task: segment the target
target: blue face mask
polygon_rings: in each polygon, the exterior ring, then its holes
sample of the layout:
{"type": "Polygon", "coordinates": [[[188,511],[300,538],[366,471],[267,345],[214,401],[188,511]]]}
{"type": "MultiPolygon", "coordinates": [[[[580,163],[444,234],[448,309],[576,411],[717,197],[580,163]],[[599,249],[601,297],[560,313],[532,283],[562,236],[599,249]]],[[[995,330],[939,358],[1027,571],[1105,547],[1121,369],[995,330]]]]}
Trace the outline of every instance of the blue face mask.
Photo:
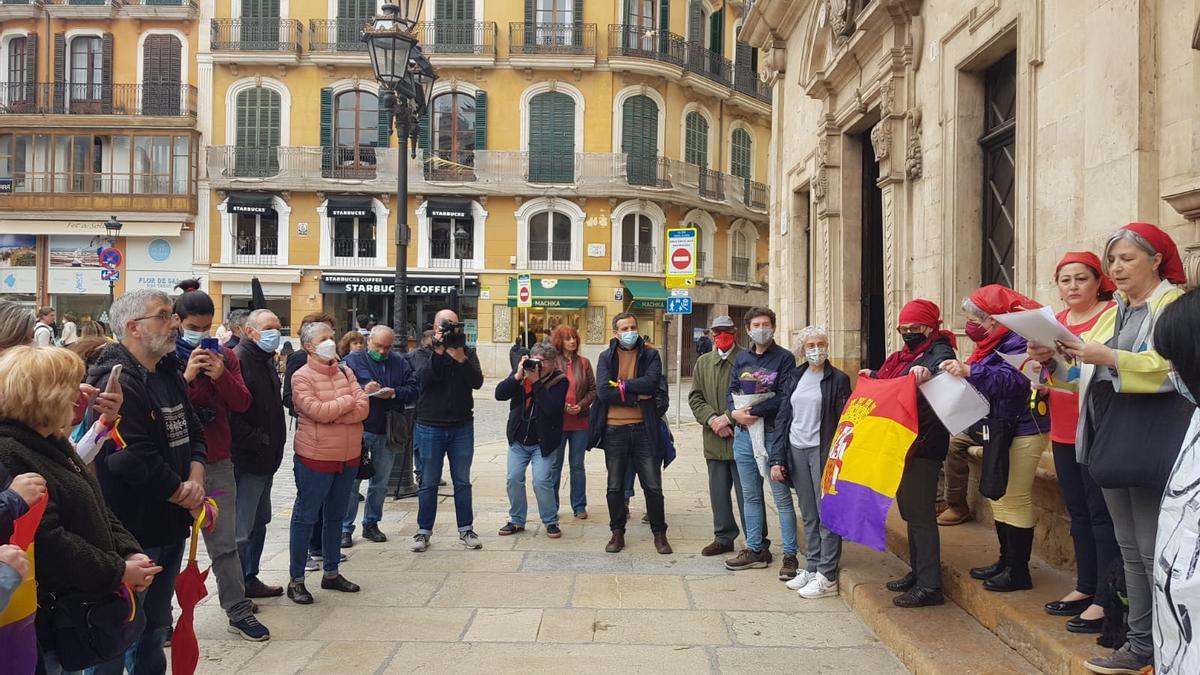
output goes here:
{"type": "Polygon", "coordinates": [[[260,338],[254,343],[261,349],[266,352],[275,352],[280,345],[281,339],[281,332],[277,329],[268,329],[260,331],[260,338]]]}
{"type": "Polygon", "coordinates": [[[636,330],[632,330],[628,331],[622,332],[619,335],[619,340],[622,346],[626,348],[631,348],[636,344],[640,336],[636,330]]]}
{"type": "Polygon", "coordinates": [[[1169,377],[1178,393],[1194,405],[1198,405],[1194,395],[1189,389],[1183,381],[1182,377],[1176,371],[1172,370],[1169,374],[1169,377]]]}
{"type": "Polygon", "coordinates": [[[181,329],[180,336],[182,340],[190,346],[195,347],[199,344],[201,340],[209,335],[207,331],[196,331],[184,329],[181,329]]]}

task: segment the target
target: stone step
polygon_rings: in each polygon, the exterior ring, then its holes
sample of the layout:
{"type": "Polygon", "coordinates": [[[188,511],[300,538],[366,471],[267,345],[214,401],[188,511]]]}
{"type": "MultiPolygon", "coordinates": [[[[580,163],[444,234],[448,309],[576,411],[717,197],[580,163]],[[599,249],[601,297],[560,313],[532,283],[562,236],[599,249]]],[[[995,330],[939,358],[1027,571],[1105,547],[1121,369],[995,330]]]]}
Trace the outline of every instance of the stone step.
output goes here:
{"type": "Polygon", "coordinates": [[[915,609],[904,609],[893,606],[892,599],[897,595],[886,590],[884,583],[908,573],[907,565],[889,553],[879,552],[854,544],[847,544],[844,548],[839,580],[841,597],[878,637],[905,665],[910,671],[919,675],[989,675],[1038,673],[1036,667],[973,619],[959,606],[948,600],[945,605],[915,609]]]}
{"type": "MultiPolygon", "coordinates": [[[[1065,630],[1067,618],[1047,615],[1043,607],[1045,603],[1062,597],[1074,587],[1073,573],[1057,569],[1036,558],[1031,561],[1034,590],[999,594],[984,590],[981,582],[968,576],[970,568],[990,564],[998,558],[998,544],[993,526],[970,522],[956,526],[940,528],[943,583],[945,595],[959,607],[1040,671],[1052,675],[1084,675],[1089,672],[1082,666],[1085,660],[1110,651],[1096,644],[1096,635],[1078,635],[1065,630]]],[[[887,521],[889,549],[905,562],[908,557],[907,528],[894,507],[887,521]]]]}

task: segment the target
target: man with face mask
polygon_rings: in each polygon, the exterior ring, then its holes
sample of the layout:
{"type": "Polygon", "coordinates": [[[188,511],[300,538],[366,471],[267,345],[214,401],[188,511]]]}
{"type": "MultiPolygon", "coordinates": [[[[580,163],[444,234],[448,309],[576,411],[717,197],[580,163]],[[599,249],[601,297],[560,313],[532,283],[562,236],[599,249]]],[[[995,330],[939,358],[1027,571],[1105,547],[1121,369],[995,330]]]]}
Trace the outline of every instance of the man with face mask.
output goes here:
{"type": "Polygon", "coordinates": [[[636,317],[626,312],[613,317],[613,338],[608,348],[596,360],[597,399],[588,421],[593,434],[589,446],[604,448],[607,473],[607,502],[610,515],[611,538],[605,549],[609,553],[619,553],[625,546],[624,536],[628,512],[625,494],[625,476],[631,463],[642,483],[656,550],[661,554],[670,554],[672,550],[667,540],[662,478],[664,446],[659,426],[660,415],[655,400],[663,383],[661,356],[656,350],[646,345],[639,333],[636,317]]]}
{"type": "Polygon", "coordinates": [[[745,530],[745,510],[742,486],[733,456],[732,443],[734,427],[728,406],[728,388],[734,361],[740,349],[735,340],[736,323],[728,316],[722,315],[715,318],[711,325],[714,349],[699,357],[694,368],[692,389],[689,394],[689,404],[697,422],[702,425],[704,454],[708,471],[709,493],[713,517],[714,540],[702,549],[702,555],[711,556],[734,551],[734,543],[740,532],[734,516],[732,494],[736,493],[738,512],[742,514],[742,526],[745,530]]]}
{"type": "MultiPolygon", "coordinates": [[[[119,380],[124,393],[120,430],[127,447],[117,452],[105,449],[94,462],[106,504],[141,544],[146,555],[164,568],[142,597],[147,626],[130,650],[134,672],[166,672],[164,644],[172,624],[171,599],[191,528],[192,511],[203,504],[207,454],[202,425],[190,403],[181,363],[175,354],[179,320],[166,293],[145,289],[124,293],[110,306],[109,315],[114,335],[120,343],[107,346],[87,375],[87,382],[103,391],[114,366],[122,366],[119,380]]],[[[123,672],[123,663],[96,669],[102,675],[123,672]]]]}
{"type": "Polygon", "coordinates": [[[749,349],[740,351],[736,356],[730,374],[727,403],[735,428],[733,440],[733,455],[738,468],[745,503],[746,547],[737,557],[726,560],[726,568],[733,571],[766,567],[773,561],[764,532],[763,477],[760,473],[748,427],[760,420],[764,423],[766,447],[770,449],[774,439],[775,418],[781,404],[779,387],[795,368],[795,357],[790,351],[779,346],[774,341],[776,314],[766,307],[753,307],[744,315],[744,325],[753,345],[749,349]],[[744,393],[775,394],[751,407],[736,408],[732,395],[744,393]],[[759,383],[752,393],[742,382],[759,383]]]}

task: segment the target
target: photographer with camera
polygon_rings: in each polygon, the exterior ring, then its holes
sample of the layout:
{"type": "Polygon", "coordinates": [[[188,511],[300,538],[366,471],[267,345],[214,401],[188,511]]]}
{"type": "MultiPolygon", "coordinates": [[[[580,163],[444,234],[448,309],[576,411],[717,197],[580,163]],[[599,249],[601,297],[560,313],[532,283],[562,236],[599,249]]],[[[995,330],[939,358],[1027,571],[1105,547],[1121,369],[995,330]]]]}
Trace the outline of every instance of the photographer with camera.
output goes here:
{"type": "Polygon", "coordinates": [[[468,549],[479,549],[483,546],[473,528],[473,511],[470,477],[474,438],[473,413],[473,390],[481,389],[484,377],[475,350],[467,348],[464,325],[453,310],[445,309],[438,312],[434,321],[435,332],[427,363],[417,367],[417,377],[420,388],[415,429],[415,443],[420,447],[423,464],[418,499],[418,529],[412,540],[411,550],[418,553],[427,550],[435,521],[437,506],[437,491],[445,460],[449,462],[460,542],[468,549]]]}
{"type": "Polygon", "coordinates": [[[528,356],[523,356],[512,374],[497,385],[495,395],[498,401],[511,401],[506,433],[510,446],[508,454],[506,487],[510,504],[509,521],[498,531],[501,536],[511,535],[525,530],[527,503],[525,484],[526,470],[532,463],[534,490],[540,516],[548,537],[554,539],[562,536],[558,523],[558,505],[554,465],[563,435],[564,412],[569,380],[557,367],[558,354],[550,343],[534,344],[528,356]]]}

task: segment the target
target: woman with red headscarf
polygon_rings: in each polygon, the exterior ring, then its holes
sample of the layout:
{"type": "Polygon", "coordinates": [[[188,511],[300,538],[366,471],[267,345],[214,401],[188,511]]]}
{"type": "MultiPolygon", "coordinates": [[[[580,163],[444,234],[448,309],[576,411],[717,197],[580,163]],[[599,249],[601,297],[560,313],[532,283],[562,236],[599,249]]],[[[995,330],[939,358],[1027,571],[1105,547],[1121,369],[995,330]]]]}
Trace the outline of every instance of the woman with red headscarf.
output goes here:
{"type": "Polygon", "coordinates": [[[995,564],[971,569],[971,577],[984,581],[984,589],[996,592],[1008,592],[1033,588],[1028,566],[1034,538],[1034,517],[1032,492],[1037,466],[1046,444],[1049,421],[1042,412],[1030,409],[1031,381],[1009,359],[1015,356],[1019,365],[1028,347],[1025,338],[1007,329],[995,319],[994,315],[1039,308],[1040,304],[1009,288],[993,284],[978,289],[963,302],[962,309],[967,316],[966,333],[976,344],[976,349],[965,362],[951,361],[942,364],[942,371],[965,378],[989,400],[990,410],[982,429],[985,452],[984,460],[985,470],[980,491],[1001,497],[989,500],[1000,547],[1000,558],[995,564]],[[990,476],[997,479],[996,490],[985,489],[983,483],[990,476]],[[1003,480],[1003,491],[997,484],[1003,480]]]}
{"type": "MultiPolygon", "coordinates": [[[[1045,610],[1049,615],[1073,617],[1066,623],[1067,631],[1079,633],[1099,633],[1103,622],[1104,608],[1093,601],[1099,577],[1107,571],[1120,554],[1103,494],[1084,466],[1077,462],[1075,442],[1078,419],[1079,398],[1077,393],[1049,387],[1050,433],[1054,462],[1061,494],[1070,517],[1077,569],[1076,587],[1061,599],[1045,604],[1045,610]]],[[[1077,337],[1091,330],[1103,312],[1114,306],[1111,300],[1115,285],[1103,272],[1099,258],[1092,252],[1068,252],[1056,266],[1055,282],[1066,308],[1056,318],[1077,337]]],[[[1036,351],[1036,345],[1031,345],[1030,352],[1036,351]]]]}
{"type": "Polygon", "coordinates": [[[1077,386],[1081,400],[1076,439],[1077,460],[1086,466],[1104,494],[1124,563],[1129,612],[1127,642],[1109,655],[1088,660],[1085,665],[1095,673],[1136,672],[1154,663],[1152,606],[1155,543],[1159,508],[1167,478],[1179,451],[1194,407],[1178,394],[1170,377],[1171,363],[1154,349],[1154,328],[1163,310],[1183,294],[1176,284],[1185,283],[1183,266],[1174,241],[1158,227],[1143,223],[1132,223],[1115,232],[1106,243],[1104,257],[1107,272],[1117,286],[1116,306],[1104,313],[1078,343],[1058,344],[1062,359],[1052,349],[1040,347],[1032,353],[1046,364],[1052,386],[1077,386]]]}
{"type": "MultiPolygon", "coordinates": [[[[918,390],[918,436],[910,449],[896,497],[899,514],[907,522],[911,571],[905,577],[886,583],[887,589],[900,594],[893,601],[896,606],[907,608],[944,604],[940,566],[940,543],[935,508],[940,467],[946,455],[949,433],[918,390]]],[[[953,333],[941,329],[940,308],[931,301],[919,299],[908,302],[901,310],[897,327],[905,346],[889,356],[878,370],[859,370],[859,376],[888,380],[913,374],[918,385],[928,380],[941,363],[955,358],[953,333]]]]}

